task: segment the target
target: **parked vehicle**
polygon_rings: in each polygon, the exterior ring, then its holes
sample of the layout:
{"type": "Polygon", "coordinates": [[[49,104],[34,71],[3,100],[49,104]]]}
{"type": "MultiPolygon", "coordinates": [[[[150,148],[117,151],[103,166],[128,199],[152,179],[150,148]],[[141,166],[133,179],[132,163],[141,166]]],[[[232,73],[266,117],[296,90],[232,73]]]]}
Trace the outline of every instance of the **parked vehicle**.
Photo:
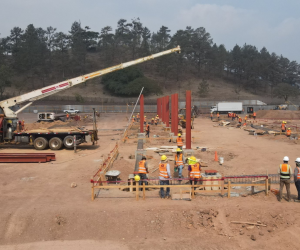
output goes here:
{"type": "Polygon", "coordinates": [[[237,113],[242,113],[243,109],[243,103],[241,102],[220,102],[219,104],[218,102],[216,106],[212,106],[210,110],[211,113],[218,113],[216,112],[223,113],[228,113],[232,112],[237,113]]]}
{"type": "Polygon", "coordinates": [[[79,113],[81,111],[77,110],[76,110],[72,108],[65,110],[63,110],[64,113],[75,114],[79,113]]]}

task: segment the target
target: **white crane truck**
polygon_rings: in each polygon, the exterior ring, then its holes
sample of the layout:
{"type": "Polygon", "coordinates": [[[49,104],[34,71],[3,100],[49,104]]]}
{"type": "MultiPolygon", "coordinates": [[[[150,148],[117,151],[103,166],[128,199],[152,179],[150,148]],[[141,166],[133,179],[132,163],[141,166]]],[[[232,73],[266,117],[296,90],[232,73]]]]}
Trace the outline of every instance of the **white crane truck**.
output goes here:
{"type": "Polygon", "coordinates": [[[0,143],[6,142],[7,143],[15,141],[16,142],[28,143],[34,146],[38,150],[43,150],[49,147],[53,150],[59,150],[63,145],[67,148],[73,148],[75,143],[77,145],[89,141],[93,143],[98,140],[96,124],[94,123],[93,130],[69,129],[61,128],[63,129],[49,130],[32,130],[20,132],[16,132],[18,123],[18,119],[17,114],[29,106],[35,101],[75,86],[88,80],[97,77],[134,65],[145,62],[158,57],[170,54],[175,52],[180,53],[180,45],[178,47],[141,58],[114,66],[88,74],[74,78],[51,85],[19,96],[0,101],[0,108],[2,111],[0,115],[0,143]],[[28,103],[16,111],[12,111],[11,107],[21,104],[27,102],[28,103]],[[74,143],[74,136],[76,141],[74,143]]]}

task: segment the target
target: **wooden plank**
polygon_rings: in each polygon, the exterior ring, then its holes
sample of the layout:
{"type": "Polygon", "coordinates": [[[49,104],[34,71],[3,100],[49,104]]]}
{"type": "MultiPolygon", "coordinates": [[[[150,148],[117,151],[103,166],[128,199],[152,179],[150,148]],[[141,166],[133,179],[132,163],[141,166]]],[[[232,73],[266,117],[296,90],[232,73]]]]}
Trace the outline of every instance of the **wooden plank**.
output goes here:
{"type": "Polygon", "coordinates": [[[244,224],[253,225],[266,227],[268,225],[266,225],[259,223],[245,222],[235,221],[231,221],[231,223],[238,224],[244,224]]]}
{"type": "Polygon", "coordinates": [[[230,198],[230,194],[231,184],[230,186],[231,182],[229,180],[228,182],[228,198],[230,198]]]}
{"type": "Polygon", "coordinates": [[[145,200],[145,182],[143,182],[143,200],[145,200]]]}
{"type": "Polygon", "coordinates": [[[139,198],[139,182],[136,182],[136,199],[138,202],[139,198]]]}

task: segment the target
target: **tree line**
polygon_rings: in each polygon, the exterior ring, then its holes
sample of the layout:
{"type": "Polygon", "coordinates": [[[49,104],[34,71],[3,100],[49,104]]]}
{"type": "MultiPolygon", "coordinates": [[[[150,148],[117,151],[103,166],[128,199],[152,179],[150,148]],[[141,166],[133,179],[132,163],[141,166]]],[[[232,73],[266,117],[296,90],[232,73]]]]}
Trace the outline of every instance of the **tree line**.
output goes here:
{"type": "MultiPolygon", "coordinates": [[[[83,27],[81,23],[76,21],[72,24],[68,33],[60,32],[51,26],[46,28],[37,28],[30,23],[24,31],[19,27],[12,28],[9,36],[1,39],[0,44],[0,95],[2,96],[7,86],[14,85],[21,93],[24,89],[30,90],[103,68],[169,49],[180,45],[182,50],[180,54],[173,54],[165,56],[138,66],[140,70],[149,74],[158,74],[162,80],[159,87],[163,89],[167,81],[180,82],[190,77],[199,78],[201,84],[214,77],[222,78],[234,83],[237,95],[243,88],[255,93],[262,92],[287,98],[298,93],[297,87],[300,68],[298,63],[275,53],[271,53],[264,47],[259,51],[255,46],[246,44],[242,46],[236,45],[231,50],[227,50],[223,44],[217,45],[204,27],[194,28],[190,26],[179,30],[172,34],[170,28],[163,26],[156,32],[152,32],[137,18],[130,21],[120,18],[114,31],[111,26],[105,26],[99,31],[94,31],[88,26],[83,27]],[[289,94],[281,95],[283,90],[289,94]]],[[[162,91],[155,87],[155,92],[162,91]]]]}

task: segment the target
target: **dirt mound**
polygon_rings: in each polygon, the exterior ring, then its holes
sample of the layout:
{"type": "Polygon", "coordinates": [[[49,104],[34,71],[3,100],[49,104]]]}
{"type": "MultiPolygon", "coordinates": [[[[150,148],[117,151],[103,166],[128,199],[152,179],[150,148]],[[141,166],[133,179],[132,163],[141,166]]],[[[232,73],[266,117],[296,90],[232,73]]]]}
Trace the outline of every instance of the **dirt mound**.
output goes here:
{"type": "Polygon", "coordinates": [[[258,111],[257,112],[257,118],[274,119],[292,120],[296,119],[300,119],[300,111],[284,110],[260,110],[258,111]]]}

